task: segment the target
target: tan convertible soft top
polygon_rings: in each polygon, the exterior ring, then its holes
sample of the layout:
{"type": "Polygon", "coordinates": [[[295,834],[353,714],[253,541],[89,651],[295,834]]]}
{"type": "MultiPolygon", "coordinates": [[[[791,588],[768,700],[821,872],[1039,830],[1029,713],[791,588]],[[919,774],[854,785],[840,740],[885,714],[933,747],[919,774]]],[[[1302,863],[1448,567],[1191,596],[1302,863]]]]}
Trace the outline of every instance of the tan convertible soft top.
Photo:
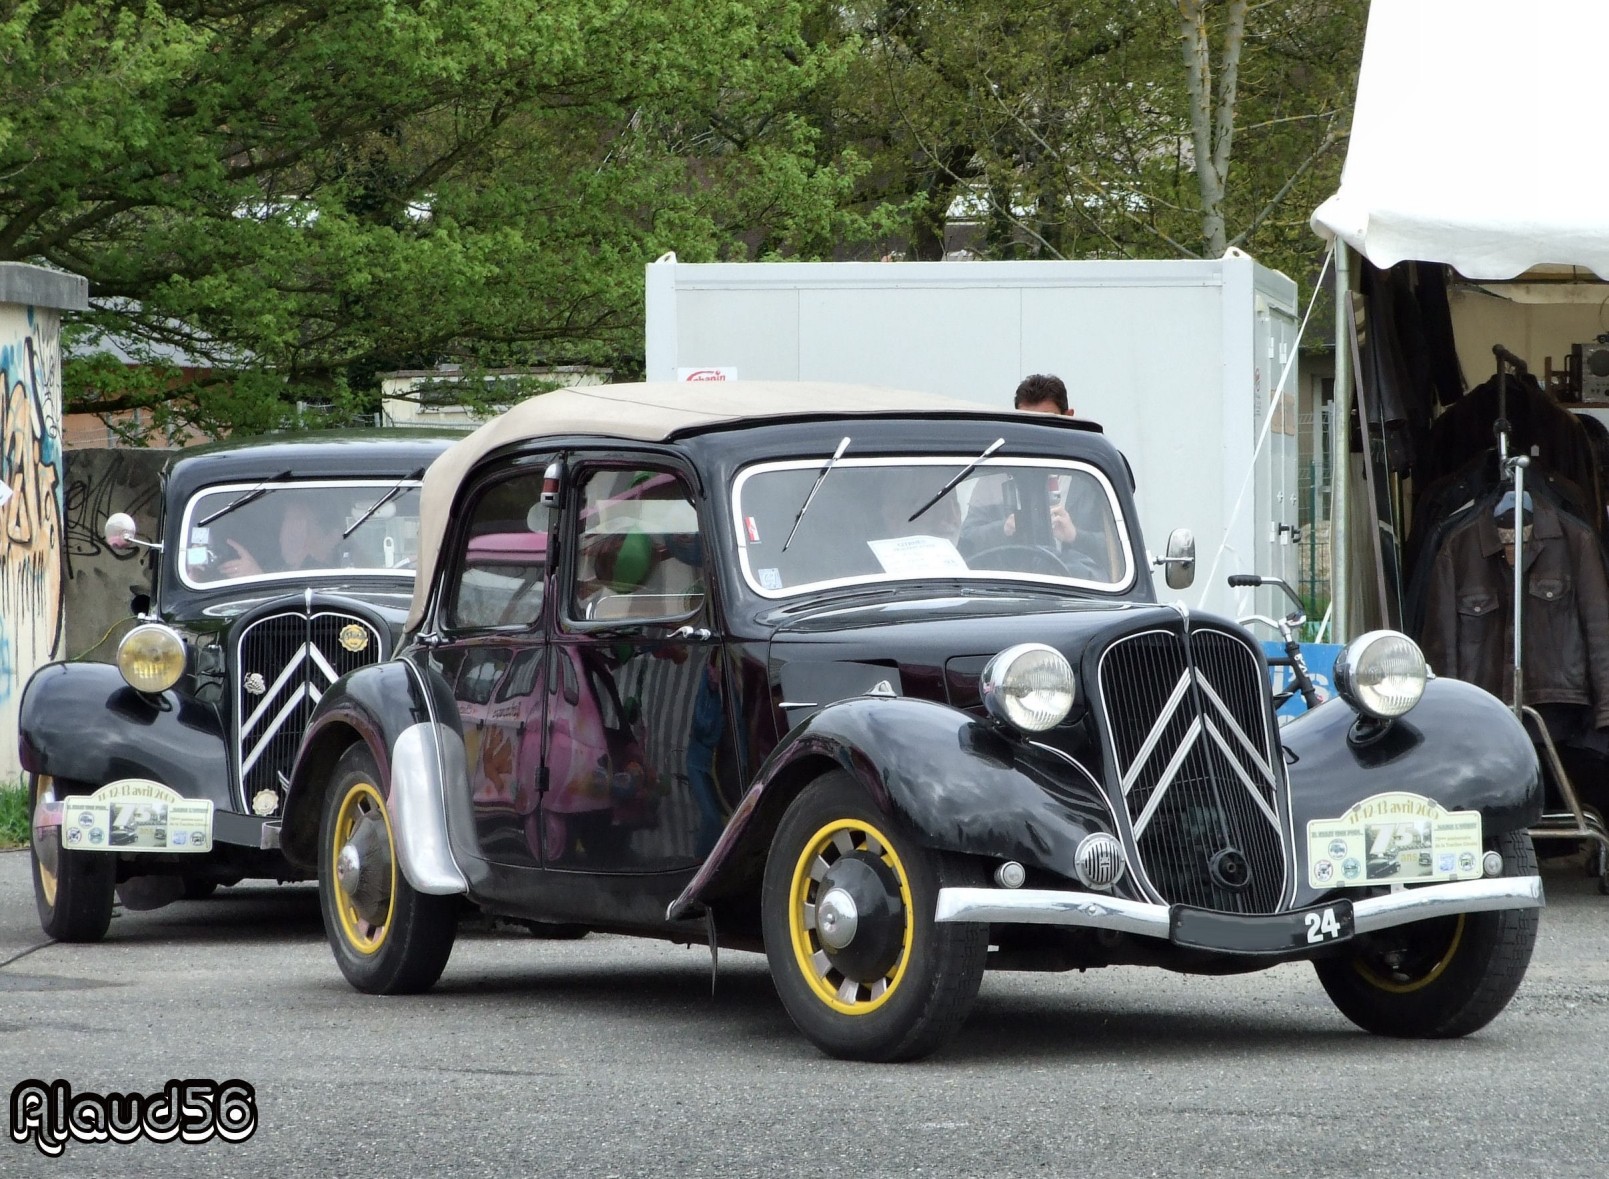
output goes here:
{"type": "Polygon", "coordinates": [[[463,479],[483,456],[505,445],[533,438],[592,435],[661,442],[678,432],[738,421],[825,414],[833,416],[898,413],[989,413],[977,403],[929,394],[874,387],[813,382],[735,381],[729,382],[659,382],[563,388],[533,397],[492,419],[442,453],[426,471],[421,494],[419,567],[406,627],[410,630],[419,625],[454,497],[463,479]]]}

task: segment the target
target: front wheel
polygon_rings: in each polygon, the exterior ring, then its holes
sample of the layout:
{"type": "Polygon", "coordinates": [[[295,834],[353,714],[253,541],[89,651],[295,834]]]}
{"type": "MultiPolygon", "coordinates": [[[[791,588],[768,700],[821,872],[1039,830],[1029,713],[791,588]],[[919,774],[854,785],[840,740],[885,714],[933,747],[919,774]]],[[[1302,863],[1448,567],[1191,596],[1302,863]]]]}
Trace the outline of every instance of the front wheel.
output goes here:
{"type": "Polygon", "coordinates": [[[63,828],[38,826],[40,806],[58,801],[55,781],[50,775],[34,774],[31,778],[31,858],[36,907],[43,932],[57,941],[83,943],[101,941],[109,928],[114,902],[116,856],[111,853],[75,850],[62,845],[63,828]]]}
{"type": "Polygon", "coordinates": [[[405,994],[423,992],[434,984],[444,969],[456,937],[457,897],[419,893],[408,883],[399,866],[391,821],[374,760],[365,746],[355,745],[342,756],[325,796],[320,834],[319,871],[320,904],[327,936],[343,974],[356,989],[374,994],[405,994]]]}
{"type": "Polygon", "coordinates": [[[786,1011],[806,1037],[828,1054],[847,1059],[885,1061],[913,1059],[931,1053],[959,1029],[977,995],[987,956],[988,928],[977,924],[936,924],[933,919],[938,892],[942,885],[972,881],[966,862],[924,848],[880,812],[849,775],[837,771],[816,781],[789,807],[771,844],[762,890],[762,926],[770,970],[786,1011]]]}
{"type": "MultiPolygon", "coordinates": [[[[1404,1038],[1452,1038],[1467,1035],[1485,1026],[1505,1008],[1518,988],[1530,960],[1538,929],[1538,912],[1535,908],[1463,914],[1405,925],[1360,938],[1350,955],[1313,961],[1319,980],[1339,1011],[1365,1031],[1404,1038]]],[[[1530,835],[1517,831],[1504,834],[1494,842],[1508,876],[1534,875],[1538,869],[1530,835]]]]}

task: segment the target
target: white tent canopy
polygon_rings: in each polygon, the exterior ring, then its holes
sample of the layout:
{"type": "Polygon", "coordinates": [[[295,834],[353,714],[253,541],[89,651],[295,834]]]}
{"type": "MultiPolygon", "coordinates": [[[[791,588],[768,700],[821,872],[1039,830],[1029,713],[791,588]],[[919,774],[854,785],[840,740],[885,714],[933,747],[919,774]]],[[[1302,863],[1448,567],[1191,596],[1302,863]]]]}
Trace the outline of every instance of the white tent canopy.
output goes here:
{"type": "Polygon", "coordinates": [[[1407,259],[1447,263],[1469,278],[1505,280],[1544,263],[1584,267],[1609,280],[1609,99],[1604,62],[1609,43],[1609,0],[1372,0],[1349,147],[1340,190],[1315,212],[1312,225],[1325,237],[1339,237],[1382,268],[1407,259]]]}

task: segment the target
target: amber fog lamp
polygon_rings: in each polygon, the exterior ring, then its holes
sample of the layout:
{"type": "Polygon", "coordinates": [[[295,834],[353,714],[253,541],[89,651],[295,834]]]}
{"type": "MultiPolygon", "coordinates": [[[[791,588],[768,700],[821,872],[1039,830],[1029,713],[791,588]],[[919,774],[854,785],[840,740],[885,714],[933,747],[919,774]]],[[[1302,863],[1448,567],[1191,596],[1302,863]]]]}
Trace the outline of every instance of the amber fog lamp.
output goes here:
{"type": "Polygon", "coordinates": [[[174,631],[160,624],[144,623],[133,628],[120,642],[117,653],[117,665],[126,682],[138,691],[152,693],[165,691],[178,681],[184,670],[185,654],[183,642],[174,631]]]}
{"type": "Polygon", "coordinates": [[[1027,643],[1010,647],[996,655],[984,669],[981,685],[982,700],[990,715],[1024,732],[1036,733],[1050,729],[1066,718],[1075,700],[1076,682],[1070,664],[1060,652],[1044,644],[1027,643]]]}
{"type": "Polygon", "coordinates": [[[1414,707],[1422,697],[1427,676],[1426,662],[1418,646],[1407,636],[1395,631],[1381,630],[1367,633],[1352,641],[1337,660],[1334,670],[1335,684],[1342,698],[1357,711],[1374,719],[1387,720],[1402,716],[1414,707]]]}

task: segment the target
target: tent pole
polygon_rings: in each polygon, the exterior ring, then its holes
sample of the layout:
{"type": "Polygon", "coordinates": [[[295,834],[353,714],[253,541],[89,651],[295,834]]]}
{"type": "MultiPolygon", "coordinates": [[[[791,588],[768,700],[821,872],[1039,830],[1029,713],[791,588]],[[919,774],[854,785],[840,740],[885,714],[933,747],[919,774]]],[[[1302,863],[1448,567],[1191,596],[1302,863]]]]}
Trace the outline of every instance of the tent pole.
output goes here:
{"type": "Polygon", "coordinates": [[[1350,420],[1352,408],[1352,381],[1351,350],[1348,345],[1351,329],[1350,281],[1351,277],[1351,249],[1344,240],[1338,237],[1335,241],[1335,379],[1331,413],[1330,458],[1331,482],[1330,517],[1330,570],[1333,628],[1332,642],[1346,643],[1352,636],[1352,620],[1349,597],[1349,539],[1348,520],[1350,455],[1350,420]]]}

